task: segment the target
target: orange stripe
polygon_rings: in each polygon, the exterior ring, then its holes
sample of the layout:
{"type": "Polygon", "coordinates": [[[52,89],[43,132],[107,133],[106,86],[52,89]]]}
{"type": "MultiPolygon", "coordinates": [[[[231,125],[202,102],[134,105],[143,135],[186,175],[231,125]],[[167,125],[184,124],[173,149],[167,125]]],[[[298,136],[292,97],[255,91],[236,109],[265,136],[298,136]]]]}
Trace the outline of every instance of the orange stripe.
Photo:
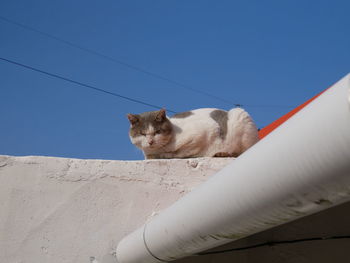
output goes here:
{"type": "Polygon", "coordinates": [[[298,112],[307,105],[318,97],[324,92],[328,89],[327,87],[327,89],[323,91],[315,96],[308,100],[304,103],[294,109],[281,117],[270,124],[259,131],[259,138],[261,139],[263,138],[279,126],[286,121],[291,117],[298,112]]]}

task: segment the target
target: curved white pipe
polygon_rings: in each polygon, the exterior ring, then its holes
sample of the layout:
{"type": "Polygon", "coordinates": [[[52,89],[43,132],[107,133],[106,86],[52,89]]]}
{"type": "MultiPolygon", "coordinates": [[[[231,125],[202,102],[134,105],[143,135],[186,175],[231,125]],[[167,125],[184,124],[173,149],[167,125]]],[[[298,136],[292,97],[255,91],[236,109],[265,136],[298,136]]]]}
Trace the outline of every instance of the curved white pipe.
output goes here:
{"type": "Polygon", "coordinates": [[[145,225],[122,240],[117,247],[117,258],[119,263],[146,263],[171,261],[230,242],[344,202],[350,200],[350,116],[349,97],[350,75],[348,75],[261,141],[255,145],[233,162],[190,193],[165,210],[145,225]]]}

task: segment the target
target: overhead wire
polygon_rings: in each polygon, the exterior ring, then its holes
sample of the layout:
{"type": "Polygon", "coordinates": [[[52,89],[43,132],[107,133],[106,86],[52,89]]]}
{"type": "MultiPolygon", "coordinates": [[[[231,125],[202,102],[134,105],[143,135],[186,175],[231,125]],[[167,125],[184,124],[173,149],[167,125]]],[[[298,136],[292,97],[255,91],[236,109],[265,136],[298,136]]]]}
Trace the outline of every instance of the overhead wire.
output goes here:
{"type": "Polygon", "coordinates": [[[72,47],[99,57],[113,62],[128,68],[145,74],[153,77],[167,82],[177,86],[206,96],[237,107],[242,106],[241,104],[235,103],[231,101],[217,96],[204,91],[199,90],[179,82],[163,76],[159,74],[146,70],[142,68],[112,57],[88,48],[79,45],[67,40],[60,38],[48,33],[23,24],[7,18],[3,16],[0,16],[0,20],[2,20],[8,23],[18,26],[27,30],[31,31],[60,42],[72,47]]]}
{"type": "MultiPolygon", "coordinates": [[[[2,57],[0,57],[0,61],[1,60],[8,63],[40,73],[54,78],[59,79],[93,90],[110,95],[126,100],[136,103],[140,104],[154,108],[159,109],[164,108],[157,105],[151,104],[141,100],[132,98],[128,96],[123,95],[110,91],[103,89],[78,81],[72,79],[56,74],[46,71],[27,65],[18,62],[2,57]]],[[[173,113],[177,113],[177,112],[170,109],[167,109],[167,111],[173,113]]]]}
{"type": "Polygon", "coordinates": [[[29,31],[31,31],[54,40],[65,44],[69,46],[77,49],[94,55],[103,59],[108,60],[135,71],[137,71],[158,79],[162,80],[177,86],[205,96],[210,97],[217,100],[225,103],[232,106],[238,107],[261,108],[293,108],[296,106],[288,105],[262,105],[264,104],[256,105],[235,103],[231,101],[204,91],[196,89],[188,85],[182,83],[178,81],[165,77],[157,73],[152,72],[131,64],[104,54],[96,51],[92,49],[87,48],[64,39],[60,38],[48,33],[18,22],[8,18],[0,15],[0,20],[17,26],[29,31]]]}
{"type": "Polygon", "coordinates": [[[165,77],[157,73],[152,72],[118,59],[112,57],[88,48],[82,46],[74,43],[70,41],[60,38],[48,33],[18,22],[8,18],[0,15],[0,20],[4,21],[8,23],[36,33],[54,40],[65,44],[69,46],[77,49],[94,55],[104,59],[118,64],[132,70],[137,71],[150,76],[167,82],[177,86],[205,96],[210,97],[217,100],[236,107],[266,108],[292,108],[296,106],[288,105],[254,105],[235,103],[229,100],[201,90],[199,90],[175,80],[165,77]]]}

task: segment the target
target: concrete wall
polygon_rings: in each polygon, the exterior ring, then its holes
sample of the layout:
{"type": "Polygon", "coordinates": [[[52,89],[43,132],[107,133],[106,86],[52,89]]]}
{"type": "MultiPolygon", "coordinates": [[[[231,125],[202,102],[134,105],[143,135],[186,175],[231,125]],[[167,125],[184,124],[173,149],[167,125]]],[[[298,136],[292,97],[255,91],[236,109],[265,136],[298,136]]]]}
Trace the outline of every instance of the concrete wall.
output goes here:
{"type": "Polygon", "coordinates": [[[188,192],[194,187],[233,160],[229,159],[212,159],[208,158],[177,160],[119,161],[93,160],[84,160],[44,157],[18,157],[0,156],[0,262],[30,262],[34,263],[43,262],[57,263],[72,262],[90,262],[90,258],[103,263],[114,260],[111,256],[121,238],[140,226],[154,213],[168,206],[188,192]]]}
{"type": "MultiPolygon", "coordinates": [[[[46,157],[18,157],[0,156],[0,262],[11,263],[39,263],[43,262],[58,263],[74,263],[115,263],[114,251],[119,240],[142,224],[155,213],[171,204],[233,160],[222,158],[209,158],[174,160],[125,161],[83,160],[46,157]]],[[[191,257],[175,262],[182,263],[198,263],[237,262],[242,263],[269,262],[318,262],[350,262],[350,239],[339,239],[270,246],[215,255],[191,257]]],[[[323,236],[350,235],[350,202],[319,213],[234,242],[223,247],[214,250],[248,246],[267,241],[289,240],[323,236]]]]}

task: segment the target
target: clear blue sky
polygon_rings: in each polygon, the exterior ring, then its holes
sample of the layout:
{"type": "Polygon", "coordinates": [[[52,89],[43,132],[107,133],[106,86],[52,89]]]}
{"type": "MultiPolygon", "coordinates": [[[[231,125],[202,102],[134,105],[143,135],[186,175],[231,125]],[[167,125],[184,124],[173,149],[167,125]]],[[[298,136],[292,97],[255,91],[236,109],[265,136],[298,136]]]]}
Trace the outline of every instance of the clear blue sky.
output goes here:
{"type": "MultiPolygon", "coordinates": [[[[186,85],[187,89],[180,86],[111,61],[0,19],[0,57],[8,59],[129,97],[179,112],[202,107],[231,108],[237,103],[242,104],[255,120],[259,127],[263,127],[299,104],[331,85],[350,71],[350,1],[257,1],[199,1],[187,0],[115,1],[81,1],[13,0],[0,2],[0,16],[102,54],[146,71],[186,85]],[[208,93],[232,102],[232,104],[189,90],[189,88],[208,93]]],[[[39,155],[86,158],[133,160],[144,157],[130,142],[128,136],[129,124],[125,114],[154,110],[149,107],[104,94],[10,64],[0,60],[0,117],[0,154],[15,155],[39,155]]]]}

